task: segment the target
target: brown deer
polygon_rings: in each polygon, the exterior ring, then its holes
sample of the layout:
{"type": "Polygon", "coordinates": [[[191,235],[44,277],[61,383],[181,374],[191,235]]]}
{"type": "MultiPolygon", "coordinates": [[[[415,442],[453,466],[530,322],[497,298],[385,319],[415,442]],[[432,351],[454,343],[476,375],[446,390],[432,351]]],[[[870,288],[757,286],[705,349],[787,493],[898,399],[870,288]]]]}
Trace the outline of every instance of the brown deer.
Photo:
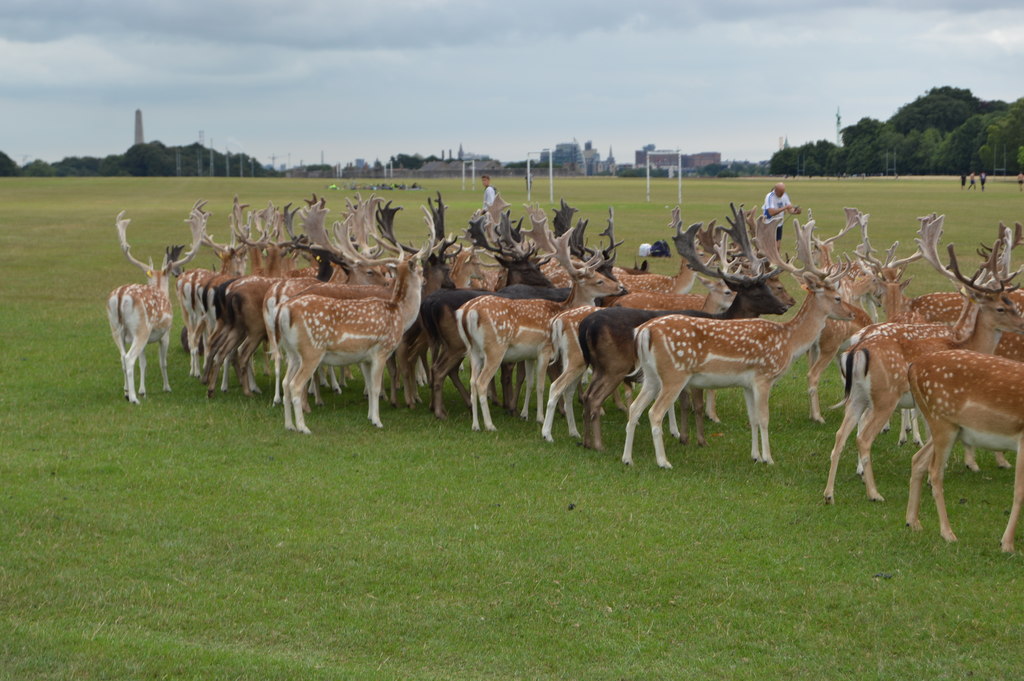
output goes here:
{"type": "Polygon", "coordinates": [[[780,256],[774,235],[776,223],[759,218],[758,244],[773,265],[785,269],[802,280],[807,294],[798,312],[790,321],[782,323],[758,319],[725,320],[673,315],[656,318],[638,327],[635,340],[639,367],[643,372],[643,386],[629,410],[622,461],[632,465],[632,449],[636,426],[644,410],[650,406],[649,416],[657,463],[661,468],[672,468],[665,454],[661,425],[664,417],[682,390],[688,386],[704,388],[743,387],[751,433],[751,458],[756,461],[773,464],[768,435],[769,419],[768,398],[773,385],[786,371],[794,359],[805,352],[818,338],[828,317],[845,320],[851,316],[836,289],[836,281],[844,275],[841,269],[830,274],[817,268],[812,257],[811,234],[814,228],[813,219],[801,226],[797,221],[799,269],[780,256]]]}
{"type": "Polygon", "coordinates": [[[1024,363],[966,350],[950,350],[933,353],[915,360],[909,370],[908,379],[911,392],[929,427],[931,437],[913,457],[906,520],[908,526],[916,530],[922,529],[918,516],[923,478],[927,472],[938,514],[941,537],[950,542],[958,540],[950,527],[944,496],[944,471],[953,445],[959,438],[965,445],[997,449],[1011,449],[1017,451],[1017,464],[1014,480],[1013,500],[1006,528],[1001,539],[1002,550],[1011,554],[1014,550],[1014,536],[1024,498],[1024,363]]]}
{"type": "Polygon", "coordinates": [[[184,246],[169,247],[166,251],[160,269],[154,268],[151,260],[147,265],[133,257],[126,236],[126,229],[131,220],[124,217],[126,211],[121,211],[116,218],[116,227],[121,248],[126,259],[145,273],[147,278],[147,284],[130,284],[119,287],[110,293],[107,302],[108,319],[113,339],[119,351],[124,382],[123,386],[124,396],[130,403],[139,404],[139,395],[146,396],[145,378],[146,364],[144,350],[148,343],[159,343],[159,361],[164,391],[170,391],[167,370],[167,358],[173,314],[168,294],[170,276],[178,276],[183,266],[198,254],[209,213],[202,212],[202,202],[197,202],[187,220],[192,234],[192,243],[189,251],[181,256],[184,246]],[[136,361],[139,365],[139,388],[136,392],[134,377],[136,361]]]}
{"type": "Polygon", "coordinates": [[[288,361],[288,369],[284,381],[284,400],[285,428],[309,434],[303,412],[303,401],[306,385],[320,364],[341,365],[360,364],[369,400],[368,418],[377,427],[383,427],[379,414],[379,400],[386,361],[418,314],[422,287],[421,262],[433,247],[433,228],[428,212],[425,217],[432,236],[417,254],[398,263],[392,297],[386,300],[370,298],[341,300],[315,295],[304,295],[285,302],[277,310],[276,323],[278,342],[288,361]]]}
{"type": "MultiPolygon", "coordinates": [[[[601,415],[603,403],[636,367],[637,357],[634,339],[636,329],[640,324],[670,313],[626,308],[601,309],[580,322],[578,338],[584,360],[593,370],[593,378],[583,397],[584,426],[583,446],[603,450],[601,415]]],[[[701,234],[701,223],[693,224],[685,234],[681,234],[681,226],[676,225],[682,240],[677,242],[692,268],[708,275],[722,279],[736,294],[729,309],[714,316],[721,319],[747,319],[763,314],[782,314],[795,302],[778,280],[778,270],[766,271],[764,259],[756,254],[743,223],[742,209],[732,205],[733,218],[729,220],[731,228],[722,228],[737,244],[751,274],[729,274],[724,267],[712,271],[696,252],[695,241],[701,234]]],[[[675,312],[699,316],[710,316],[705,312],[679,310],[675,312]]],[[[698,420],[698,440],[703,425],[698,420]]]]}
{"type": "MultiPolygon", "coordinates": [[[[190,375],[197,378],[201,375],[202,365],[200,358],[200,351],[209,345],[209,337],[213,330],[213,325],[208,323],[206,292],[225,280],[238,277],[245,273],[248,262],[248,249],[236,243],[232,229],[232,236],[227,244],[219,244],[214,241],[211,235],[204,233],[202,244],[212,248],[220,263],[218,271],[198,268],[185,271],[178,277],[176,286],[177,296],[182,312],[190,358],[190,375]]],[[[204,202],[197,202],[197,207],[201,210],[204,202]]],[[[239,205],[235,196],[235,207],[239,205]]]]}
{"type": "MultiPolygon", "coordinates": [[[[573,285],[567,298],[562,302],[537,299],[516,300],[490,295],[474,298],[460,307],[456,314],[460,336],[468,351],[471,362],[471,400],[474,430],[480,430],[480,411],[485,430],[495,430],[489,411],[488,398],[488,384],[503,362],[524,360],[534,368],[527,373],[528,381],[532,375],[537,395],[537,421],[543,422],[543,393],[545,372],[553,352],[548,333],[551,321],[560,312],[582,305],[592,305],[596,297],[622,294],[625,290],[617,281],[597,272],[604,256],[599,252],[581,268],[572,264],[567,243],[572,236],[571,230],[555,241],[556,257],[572,278],[573,285]]],[[[529,414],[529,384],[521,417],[527,418],[529,414]]]]}
{"type": "Polygon", "coordinates": [[[969,280],[960,273],[953,245],[949,245],[949,266],[943,265],[938,254],[938,242],[941,237],[944,217],[932,215],[920,219],[917,243],[925,260],[959,287],[969,300],[960,321],[953,327],[942,324],[907,324],[889,323],[875,326],[855,344],[845,356],[846,394],[843,420],[836,434],[824,496],[825,503],[834,503],[834,490],[839,458],[850,435],[857,427],[858,471],[862,474],[868,498],[873,501],[884,501],[875,484],[871,463],[871,446],[897,406],[910,409],[914,403],[909,392],[908,369],[913,361],[930,353],[950,349],[965,349],[992,354],[1003,331],[1024,333],[1024,321],[1019,310],[1007,293],[1011,277],[1000,277],[984,264],[969,280]]]}

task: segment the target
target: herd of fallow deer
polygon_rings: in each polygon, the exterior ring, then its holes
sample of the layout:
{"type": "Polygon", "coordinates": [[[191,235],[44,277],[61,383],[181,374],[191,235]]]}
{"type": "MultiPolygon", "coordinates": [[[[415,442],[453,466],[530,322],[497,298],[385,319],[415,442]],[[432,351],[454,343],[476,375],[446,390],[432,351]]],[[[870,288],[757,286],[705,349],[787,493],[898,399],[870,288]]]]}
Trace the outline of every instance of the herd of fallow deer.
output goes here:
{"type": "Polygon", "coordinates": [[[526,380],[521,417],[529,418],[532,391],[543,438],[552,442],[556,415],[564,413],[569,435],[602,450],[601,414],[609,397],[628,413],[622,462],[631,464],[636,425],[647,410],[657,464],[669,469],[661,427],[666,414],[673,437],[689,442],[688,408],[676,413],[676,402],[693,407],[697,443],[704,444],[704,416],[716,420],[713,389],[741,387],[746,401],[753,461],[774,463],[769,440],[769,397],[773,385],[807,352],[810,419],[824,424],[816,391],[821,372],[836,359],[845,381],[842,422],[836,434],[824,499],[834,504],[837,465],[847,440],[856,428],[857,464],[869,499],[881,501],[871,466],[871,444],[899,406],[921,448],[913,457],[907,524],[917,530],[921,485],[928,473],[944,539],[955,540],[945,508],[942,476],[954,441],[964,442],[966,464],[976,471],[973,446],[1018,450],[1013,504],[1001,548],[1011,552],[1024,492],[1024,315],[1024,298],[1012,284],[1011,252],[1024,238],[1024,226],[1000,227],[994,242],[981,248],[982,261],[970,277],[964,274],[953,243],[940,255],[943,216],[920,217],[914,254],[897,259],[897,242],[882,256],[868,241],[868,215],[847,207],[844,226],[830,238],[819,237],[814,218],[795,222],[795,256],[784,256],[776,237],[777,222],[733,205],[726,226],[695,224],[684,230],[677,207],[668,223],[680,258],[676,276],[615,267],[614,211],[610,211],[600,247],[586,245],[586,223],[563,201],[551,220],[534,204],[515,223],[500,196],[489,211],[474,213],[461,240],[446,233],[446,208],[439,194],[423,208],[426,237],[420,246],[401,243],[393,231],[397,209],[377,197],[348,199],[342,217],[326,228],[327,201],[314,195],[304,206],[250,210],[236,198],[229,219],[230,237],[219,244],[208,231],[210,215],[199,200],[189,212],[190,245],[168,247],[159,269],[132,256],[124,211],[115,219],[119,242],[126,259],[146,273],[147,283],[119,286],[108,298],[108,319],[121,358],[124,397],[135,405],[145,393],[145,345],[157,342],[164,390],[170,391],[165,362],[173,325],[168,279],[175,276],[191,370],[210,398],[228,387],[231,368],[244,395],[260,393],[253,364],[262,346],[273,363],[274,403],[283,405],[285,428],[305,433],[310,393],[319,405],[322,385],[338,390],[352,364],[363,374],[369,421],[382,428],[378,402],[385,389],[392,405],[420,403],[419,386],[429,385],[429,405],[436,418],[447,418],[443,386],[450,379],[472,416],[472,429],[495,430],[489,407],[500,399],[495,379],[500,368],[501,406],[513,413],[526,380]],[[951,282],[957,291],[906,297],[906,267],[921,258],[951,282]],[[784,313],[796,303],[779,280],[787,272],[804,290],[801,308],[785,322],[760,318],[784,313]],[[220,268],[181,270],[205,245],[217,256],[220,268]],[[856,229],[862,238],[851,254],[834,254],[836,240],[856,229]],[[583,404],[583,434],[577,427],[573,405],[577,395],[583,404]],[[921,443],[914,418],[923,414],[929,438],[921,443]],[[469,358],[469,389],[459,370],[469,358]],[[698,278],[709,293],[690,293],[698,278]],[[887,321],[874,323],[880,306],[887,321]]]}

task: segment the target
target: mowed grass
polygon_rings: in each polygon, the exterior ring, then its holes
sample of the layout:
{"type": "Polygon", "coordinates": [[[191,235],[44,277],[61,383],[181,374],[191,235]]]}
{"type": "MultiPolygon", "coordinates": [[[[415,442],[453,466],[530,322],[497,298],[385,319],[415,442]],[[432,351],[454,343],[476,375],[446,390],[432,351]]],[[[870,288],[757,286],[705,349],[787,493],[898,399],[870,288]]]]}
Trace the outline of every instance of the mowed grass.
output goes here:
{"type": "MultiPolygon", "coordinates": [[[[105,317],[105,296],[117,285],[142,279],[119,252],[113,216],[126,209],[133,253],[142,260],[187,237],[184,219],[196,198],[209,199],[211,233],[224,241],[232,195],[259,208],[325,193],[336,217],[353,191],[326,191],[324,181],[232,179],[16,179],[0,182],[0,520],[0,679],[192,678],[601,679],[701,678],[1016,678],[1024,628],[1021,556],[998,551],[1014,478],[982,453],[983,473],[967,473],[957,450],[946,478],[956,545],[941,541],[930,499],[924,499],[922,534],[903,527],[911,444],[899,449],[894,432],[881,436],[875,446],[875,472],[886,503],[866,502],[851,443],[841,464],[835,507],[820,503],[839,411],[828,412],[825,427],[808,421],[804,359],[777,385],[771,402],[774,467],[752,464],[742,395],[736,390],[719,392],[721,425],[712,425],[709,448],[669,446],[670,472],[655,467],[646,418],[638,430],[634,468],[619,463],[625,416],[608,405],[604,453],[580,449],[557,419],[554,445],[541,441],[538,425],[495,412],[497,433],[471,433],[469,411],[448,391],[449,421],[439,422],[422,406],[410,411],[382,405],[383,431],[369,425],[359,377],[308,417],[312,437],[284,431],[281,410],[269,404],[270,380],[260,373],[264,395],[247,399],[233,388],[210,399],[187,371],[187,357],[175,341],[170,354],[171,393],[161,393],[155,346],[147,350],[149,396],[137,407],[122,399],[120,369],[105,317]]],[[[957,180],[791,180],[793,200],[811,209],[825,234],[839,230],[844,205],[870,212],[874,245],[882,249],[898,238],[909,254],[919,214],[945,213],[947,234],[968,261],[979,242],[992,240],[997,223],[1024,220],[1024,195],[996,178],[984,194],[961,192],[957,180]]],[[[555,191],[588,218],[593,240],[613,206],[625,265],[640,242],[666,237],[676,181],[653,181],[649,204],[644,180],[555,178],[555,191]]],[[[773,181],[765,179],[683,181],[684,222],[723,220],[731,200],[757,206],[773,181]]],[[[380,192],[400,206],[399,232],[410,241],[422,239],[421,205],[439,189],[450,206],[448,231],[462,231],[482,192],[456,181],[427,182],[423,192],[380,192]]],[[[942,278],[915,264],[912,293],[948,287],[942,278]]],[[[494,182],[519,215],[526,195],[522,180],[494,182]]],[[[831,369],[822,385],[823,405],[837,402],[843,388],[831,369]]],[[[538,175],[533,196],[548,210],[546,179],[538,175]]],[[[674,271],[673,259],[654,263],[657,271],[674,271]]],[[[192,266],[213,265],[207,251],[192,266]]]]}

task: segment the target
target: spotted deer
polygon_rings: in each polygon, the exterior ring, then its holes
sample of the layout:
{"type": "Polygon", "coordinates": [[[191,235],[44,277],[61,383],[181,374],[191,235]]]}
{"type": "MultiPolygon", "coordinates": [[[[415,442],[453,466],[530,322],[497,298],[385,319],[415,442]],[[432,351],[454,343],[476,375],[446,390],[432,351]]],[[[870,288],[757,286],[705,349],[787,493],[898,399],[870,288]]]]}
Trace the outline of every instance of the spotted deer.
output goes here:
{"type": "MultiPolygon", "coordinates": [[[[637,352],[634,338],[636,328],[643,323],[672,312],[642,310],[627,308],[606,308],[598,311],[580,322],[578,339],[584,361],[593,371],[593,377],[583,397],[584,426],[583,446],[603,450],[601,415],[603,403],[637,366],[637,352]]],[[[732,204],[733,218],[728,220],[731,228],[722,228],[738,246],[740,258],[745,261],[746,274],[730,273],[725,266],[712,270],[696,252],[695,241],[702,233],[701,222],[691,226],[679,243],[692,268],[724,281],[736,294],[729,308],[713,316],[722,319],[748,319],[764,314],[782,314],[795,302],[778,279],[778,271],[766,267],[767,261],[757,255],[744,226],[743,210],[732,204]]],[[[673,312],[699,316],[709,316],[707,312],[678,310],[673,312]]],[[[698,441],[702,436],[702,422],[697,420],[698,441]]],[[[704,251],[715,250],[709,244],[704,251]]]]}
{"type": "Polygon", "coordinates": [[[287,301],[278,307],[275,321],[279,346],[287,358],[288,366],[283,385],[283,403],[286,429],[310,433],[304,419],[303,398],[308,381],[321,363],[337,366],[359,364],[363,374],[368,398],[368,419],[379,428],[383,427],[379,414],[379,400],[385,363],[419,312],[422,284],[421,263],[433,247],[433,227],[428,212],[425,217],[432,236],[416,255],[398,260],[392,296],[388,299],[366,298],[351,300],[341,300],[314,295],[301,296],[287,301]]]}
{"type": "Polygon", "coordinates": [[[1000,277],[984,264],[970,279],[961,274],[953,245],[948,245],[949,265],[943,264],[937,251],[945,217],[932,215],[920,219],[917,243],[924,259],[962,290],[967,299],[960,321],[952,327],[944,324],[909,324],[889,323],[873,327],[871,333],[861,338],[844,357],[846,379],[844,417],[836,434],[824,496],[825,503],[834,503],[835,480],[842,451],[853,430],[857,428],[858,472],[862,474],[868,500],[885,501],[876,486],[871,465],[871,450],[874,441],[897,407],[909,408],[914,406],[908,383],[908,370],[911,363],[929,353],[952,349],[969,349],[977,352],[992,353],[1004,331],[1024,333],[1024,321],[1018,308],[1008,295],[1010,277],[1000,277]]]}
{"type": "Polygon", "coordinates": [[[629,410],[622,460],[624,464],[633,464],[632,451],[636,426],[643,412],[650,406],[649,416],[657,463],[661,468],[672,468],[665,454],[661,423],[681,391],[688,386],[704,388],[743,387],[751,433],[751,458],[757,462],[774,463],[769,442],[769,394],[774,383],[784,374],[794,359],[805,352],[818,338],[827,318],[846,319],[851,316],[836,289],[836,281],[844,275],[843,269],[829,273],[817,268],[812,257],[811,236],[814,226],[813,220],[801,225],[797,221],[799,269],[781,257],[775,237],[775,221],[765,222],[762,216],[758,222],[757,243],[772,265],[785,269],[802,281],[806,296],[797,314],[790,320],[783,323],[759,319],[726,320],[698,318],[682,315],[670,315],[654,319],[637,328],[635,339],[639,367],[643,372],[643,386],[629,410]]]}
{"type": "Polygon", "coordinates": [[[944,492],[944,472],[953,444],[958,440],[969,446],[1015,450],[1017,457],[1011,511],[1001,542],[1002,551],[1010,553],[1014,552],[1014,536],[1024,498],[1024,363],[966,350],[947,350],[933,353],[915,360],[909,369],[908,378],[910,390],[929,427],[931,437],[913,457],[906,517],[907,526],[920,531],[919,511],[923,478],[928,475],[938,515],[941,537],[950,542],[958,540],[951,528],[947,513],[944,492]]]}
{"type": "MultiPolygon", "coordinates": [[[[232,236],[226,244],[217,243],[210,234],[204,232],[202,244],[212,249],[220,264],[217,270],[197,268],[183,272],[177,279],[176,289],[178,301],[181,308],[190,359],[190,375],[197,378],[201,375],[202,365],[200,354],[209,343],[209,337],[213,329],[212,325],[208,323],[206,304],[206,291],[221,281],[241,276],[245,273],[248,262],[248,251],[244,246],[237,244],[232,230],[232,236]]],[[[201,210],[205,202],[197,202],[196,206],[201,210]]]]}
{"type": "Polygon", "coordinates": [[[128,261],[146,274],[147,283],[123,285],[111,292],[107,301],[107,313],[113,339],[119,351],[124,382],[123,387],[124,395],[130,403],[139,404],[139,396],[146,396],[145,377],[146,363],[144,351],[147,344],[159,342],[159,361],[164,391],[170,391],[167,370],[167,358],[173,314],[168,294],[170,276],[180,275],[183,266],[196,256],[200,247],[208,216],[201,208],[202,204],[197,202],[187,220],[192,234],[191,249],[183,255],[184,246],[169,247],[166,251],[160,269],[155,268],[152,263],[143,263],[132,256],[125,232],[131,220],[124,217],[126,211],[121,211],[116,218],[116,227],[122,252],[128,261]],[[139,386],[136,392],[134,374],[136,361],[139,366],[139,386]]]}
{"type": "Polygon", "coordinates": [[[545,371],[553,353],[548,332],[552,318],[560,312],[582,305],[592,305],[596,297],[621,294],[625,290],[617,281],[597,272],[604,256],[599,252],[582,267],[577,267],[571,260],[567,243],[572,236],[571,230],[555,241],[556,257],[572,278],[573,284],[567,298],[561,301],[534,299],[517,300],[490,295],[475,298],[462,305],[456,313],[459,334],[468,351],[471,363],[471,401],[474,430],[480,430],[480,415],[486,430],[495,430],[489,411],[488,386],[502,362],[525,360],[532,370],[527,370],[528,384],[522,418],[529,416],[529,384],[531,376],[537,393],[537,421],[542,423],[544,416],[543,392],[545,371]]]}

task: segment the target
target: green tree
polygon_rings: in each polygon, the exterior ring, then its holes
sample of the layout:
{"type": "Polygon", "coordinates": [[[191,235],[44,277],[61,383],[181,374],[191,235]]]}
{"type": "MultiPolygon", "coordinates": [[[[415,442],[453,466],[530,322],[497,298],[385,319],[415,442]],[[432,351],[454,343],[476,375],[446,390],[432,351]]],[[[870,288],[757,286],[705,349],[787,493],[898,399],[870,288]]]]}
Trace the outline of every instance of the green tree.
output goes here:
{"type": "Polygon", "coordinates": [[[0,151],[0,176],[17,176],[19,173],[19,169],[16,163],[4,152],[0,151]]]}
{"type": "Polygon", "coordinates": [[[56,175],[61,177],[78,176],[96,176],[100,175],[100,168],[102,160],[95,157],[66,157],[53,165],[56,175]]]}
{"type": "Polygon", "coordinates": [[[933,88],[913,102],[900,108],[888,121],[898,133],[907,134],[914,130],[922,131],[928,128],[935,128],[941,132],[948,133],[960,126],[970,117],[981,110],[981,102],[969,90],[950,87],[933,88]]]}
{"type": "Polygon", "coordinates": [[[50,164],[41,160],[37,159],[22,167],[22,175],[33,177],[51,177],[56,176],[56,172],[50,164]]]}
{"type": "Polygon", "coordinates": [[[124,155],[108,155],[100,162],[99,169],[100,176],[124,176],[129,174],[124,164],[124,155]]]}
{"type": "Polygon", "coordinates": [[[129,175],[136,176],[171,176],[176,174],[176,165],[174,156],[167,147],[158,141],[134,145],[127,150],[124,159],[124,166],[129,175]]]}

